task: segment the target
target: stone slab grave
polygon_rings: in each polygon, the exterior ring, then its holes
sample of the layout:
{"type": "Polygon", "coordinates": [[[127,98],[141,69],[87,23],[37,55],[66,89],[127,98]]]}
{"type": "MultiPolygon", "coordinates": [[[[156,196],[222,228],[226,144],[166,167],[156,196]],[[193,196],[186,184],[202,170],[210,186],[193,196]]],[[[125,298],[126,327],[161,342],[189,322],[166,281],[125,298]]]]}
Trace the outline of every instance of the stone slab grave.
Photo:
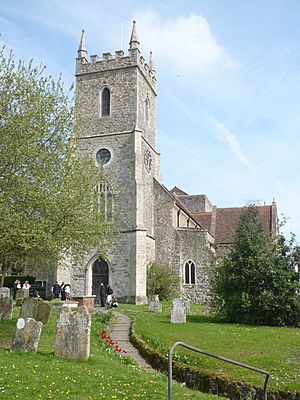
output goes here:
{"type": "Polygon", "coordinates": [[[12,319],[13,303],[13,299],[9,297],[1,297],[0,300],[0,320],[10,320],[12,319]]]}
{"type": "Polygon", "coordinates": [[[42,323],[31,318],[23,319],[25,318],[19,318],[17,322],[17,327],[14,338],[12,346],[12,350],[20,350],[36,352],[37,350],[43,324],[42,323]]]}
{"type": "Polygon", "coordinates": [[[10,297],[10,288],[6,287],[1,287],[0,290],[0,298],[6,297],[10,297]]]}
{"type": "Polygon", "coordinates": [[[150,295],[149,298],[149,311],[152,312],[161,313],[162,311],[162,305],[159,301],[159,296],[157,295],[150,295]]]}
{"type": "Polygon", "coordinates": [[[171,309],[171,323],[186,323],[186,310],[185,301],[181,299],[177,298],[172,300],[171,309]]]}
{"type": "Polygon", "coordinates": [[[80,306],[77,313],[72,314],[69,308],[63,306],[61,309],[57,319],[55,345],[55,355],[59,357],[64,357],[72,359],[88,359],[90,355],[90,344],[91,322],[91,318],[90,314],[85,306],[80,306]]]}

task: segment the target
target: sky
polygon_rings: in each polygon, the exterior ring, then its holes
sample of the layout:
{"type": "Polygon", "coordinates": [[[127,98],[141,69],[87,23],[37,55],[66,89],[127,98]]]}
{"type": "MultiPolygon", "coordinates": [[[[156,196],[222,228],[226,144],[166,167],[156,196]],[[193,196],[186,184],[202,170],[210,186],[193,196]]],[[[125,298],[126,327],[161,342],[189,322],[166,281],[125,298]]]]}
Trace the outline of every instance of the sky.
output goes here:
{"type": "Polygon", "coordinates": [[[164,184],[170,189],[176,185],[189,194],[205,194],[216,207],[240,207],[250,203],[271,204],[275,198],[280,219],[287,219],[283,231],[288,238],[291,231],[300,242],[300,145],[300,0],[159,0],[155,1],[129,0],[0,0],[0,43],[13,51],[16,58],[46,65],[46,74],[57,77],[61,74],[67,90],[74,81],[75,61],[82,28],[85,32],[88,56],[123,49],[126,55],[133,21],[136,20],[141,52],[147,61],[152,50],[157,76],[157,147],[161,155],[161,171],[164,184]]]}

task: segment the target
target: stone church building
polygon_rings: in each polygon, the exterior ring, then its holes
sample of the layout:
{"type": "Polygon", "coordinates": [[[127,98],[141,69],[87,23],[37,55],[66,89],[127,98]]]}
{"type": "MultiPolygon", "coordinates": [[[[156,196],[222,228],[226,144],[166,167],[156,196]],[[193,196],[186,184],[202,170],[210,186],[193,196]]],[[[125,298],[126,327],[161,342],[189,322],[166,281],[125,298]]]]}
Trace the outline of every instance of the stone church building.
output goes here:
{"type": "MultiPolygon", "coordinates": [[[[206,303],[210,287],[209,279],[214,267],[216,246],[226,246],[231,242],[242,208],[218,208],[212,205],[206,195],[189,195],[176,187],[169,191],[163,184],[160,172],[160,154],[156,146],[156,73],[151,55],[148,63],[140,52],[135,23],[134,21],[127,56],[121,49],[114,54],[104,53],[102,59],[92,54],[88,60],[83,30],[76,60],[76,104],[80,119],[80,153],[90,156],[100,168],[102,164],[109,182],[99,182],[97,189],[102,210],[106,213],[107,218],[113,218],[117,214],[119,233],[108,250],[108,258],[104,261],[99,258],[97,249],[90,253],[81,264],[70,264],[59,267],[57,277],[59,281],[70,282],[74,296],[99,295],[100,283],[110,284],[119,300],[140,303],[146,303],[146,273],[148,264],[153,261],[163,264],[169,263],[175,267],[181,279],[181,296],[194,302],[206,303]]],[[[276,205],[273,201],[271,205],[259,207],[262,221],[267,231],[275,231],[277,219],[276,205]]]]}

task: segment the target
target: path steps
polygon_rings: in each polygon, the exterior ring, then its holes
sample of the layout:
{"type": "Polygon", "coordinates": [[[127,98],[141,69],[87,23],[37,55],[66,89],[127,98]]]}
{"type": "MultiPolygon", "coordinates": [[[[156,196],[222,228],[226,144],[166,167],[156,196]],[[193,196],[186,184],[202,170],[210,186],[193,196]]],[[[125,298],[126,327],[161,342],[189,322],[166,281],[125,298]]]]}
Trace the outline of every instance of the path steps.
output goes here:
{"type": "Polygon", "coordinates": [[[134,360],[144,369],[150,372],[156,372],[141,356],[136,348],[130,343],[129,336],[131,321],[129,317],[116,311],[113,311],[113,314],[115,317],[111,326],[110,336],[113,340],[118,342],[119,347],[126,351],[128,356],[129,356],[134,360]]]}

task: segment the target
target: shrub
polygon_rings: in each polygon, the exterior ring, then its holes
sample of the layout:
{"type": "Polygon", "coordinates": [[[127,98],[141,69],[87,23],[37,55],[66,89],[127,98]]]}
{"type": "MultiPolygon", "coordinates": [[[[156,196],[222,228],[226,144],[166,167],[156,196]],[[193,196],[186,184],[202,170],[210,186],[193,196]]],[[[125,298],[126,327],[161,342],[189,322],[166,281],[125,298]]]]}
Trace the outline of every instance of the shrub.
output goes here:
{"type": "Polygon", "coordinates": [[[160,299],[172,299],[178,295],[179,289],[180,279],[174,267],[168,264],[162,265],[155,262],[149,264],[147,272],[147,295],[158,295],[160,299]]]}

